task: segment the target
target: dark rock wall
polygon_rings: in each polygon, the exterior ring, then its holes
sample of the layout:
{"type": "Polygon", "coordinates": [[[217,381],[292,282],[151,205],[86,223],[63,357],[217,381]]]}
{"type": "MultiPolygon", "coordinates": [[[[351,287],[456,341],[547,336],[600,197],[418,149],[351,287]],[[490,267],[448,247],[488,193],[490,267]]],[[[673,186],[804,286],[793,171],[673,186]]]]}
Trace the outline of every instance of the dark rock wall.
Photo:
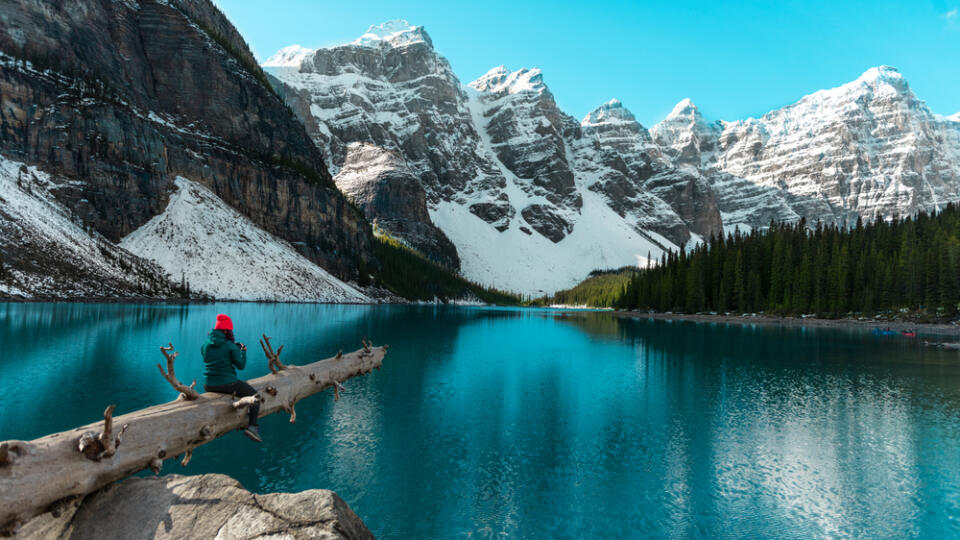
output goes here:
{"type": "Polygon", "coordinates": [[[0,5],[0,49],[5,55],[0,73],[0,153],[83,182],[57,195],[82,221],[115,242],[164,209],[175,177],[180,175],[207,185],[221,198],[268,231],[293,243],[302,253],[340,277],[354,278],[358,260],[370,257],[369,226],[333,184],[322,157],[301,124],[268,85],[241,36],[208,0],[177,0],[168,4],[155,2],[4,0],[0,5]]]}

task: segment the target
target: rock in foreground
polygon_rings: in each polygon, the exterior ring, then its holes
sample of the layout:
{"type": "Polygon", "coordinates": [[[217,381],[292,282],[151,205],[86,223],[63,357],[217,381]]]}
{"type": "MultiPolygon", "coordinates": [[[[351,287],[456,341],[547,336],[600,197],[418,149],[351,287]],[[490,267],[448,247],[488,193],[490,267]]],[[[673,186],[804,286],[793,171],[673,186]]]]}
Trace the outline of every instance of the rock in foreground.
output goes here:
{"type": "Polygon", "coordinates": [[[138,539],[178,539],[201,538],[236,539],[268,538],[275,539],[374,539],[373,535],[359,518],[339,496],[329,490],[310,490],[298,493],[253,494],[243,488],[239,482],[225,475],[209,474],[194,476],[169,475],[160,477],[133,478],[69,503],[57,512],[44,514],[25,524],[18,536],[25,538],[69,538],[73,540],[113,538],[138,539]]]}

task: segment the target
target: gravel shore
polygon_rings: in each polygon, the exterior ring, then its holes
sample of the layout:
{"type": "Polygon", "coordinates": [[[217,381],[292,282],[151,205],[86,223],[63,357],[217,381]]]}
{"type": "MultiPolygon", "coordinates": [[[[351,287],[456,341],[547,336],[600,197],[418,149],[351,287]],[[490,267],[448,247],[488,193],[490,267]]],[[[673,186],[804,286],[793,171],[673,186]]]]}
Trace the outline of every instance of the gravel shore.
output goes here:
{"type": "Polygon", "coordinates": [[[611,314],[621,317],[644,318],[648,319],[739,324],[753,324],[777,326],[844,328],[855,328],[869,331],[875,328],[888,328],[895,332],[914,331],[921,335],[931,335],[960,338],[960,325],[953,323],[921,323],[906,321],[889,321],[869,318],[859,319],[834,319],[781,317],[762,315],[730,315],[654,313],[627,311],[615,311],[611,314]]]}

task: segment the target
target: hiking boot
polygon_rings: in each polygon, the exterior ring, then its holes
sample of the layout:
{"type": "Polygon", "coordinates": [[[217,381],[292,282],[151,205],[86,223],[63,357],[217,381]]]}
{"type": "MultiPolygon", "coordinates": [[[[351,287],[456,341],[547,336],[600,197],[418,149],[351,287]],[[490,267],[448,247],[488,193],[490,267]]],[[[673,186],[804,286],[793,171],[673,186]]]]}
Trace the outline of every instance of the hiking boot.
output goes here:
{"type": "Polygon", "coordinates": [[[262,438],[260,436],[259,426],[253,425],[255,426],[249,426],[244,430],[244,434],[253,441],[258,443],[262,442],[262,438]]]}

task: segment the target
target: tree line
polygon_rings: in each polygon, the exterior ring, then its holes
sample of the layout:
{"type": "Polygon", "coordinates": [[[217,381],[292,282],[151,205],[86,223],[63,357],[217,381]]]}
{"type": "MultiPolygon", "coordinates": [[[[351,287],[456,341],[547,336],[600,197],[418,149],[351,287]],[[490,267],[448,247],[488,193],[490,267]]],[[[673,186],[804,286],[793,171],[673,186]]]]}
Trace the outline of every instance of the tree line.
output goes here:
{"type": "Polygon", "coordinates": [[[501,305],[518,305],[522,299],[514,294],[483,286],[465,279],[450,269],[446,268],[427,258],[417,251],[391,237],[382,234],[373,237],[373,250],[379,268],[373,270],[360,260],[360,279],[358,283],[362,286],[373,285],[384,287],[396,294],[410,300],[432,301],[437,300],[475,299],[487,303],[501,305]]]}
{"type": "Polygon", "coordinates": [[[949,316],[957,314],[960,301],[960,207],[951,203],[943,210],[901,219],[877,220],[867,224],[860,220],[852,227],[818,224],[811,228],[804,219],[792,224],[772,223],[767,230],[713,236],[692,249],[665,253],[658,264],[628,271],[629,277],[622,283],[607,279],[616,289],[613,301],[609,290],[598,291],[587,304],[620,308],[691,312],[770,312],[780,314],[815,314],[823,316],[838,316],[854,313],[872,314],[893,310],[922,311],[932,315],[949,316]]]}

